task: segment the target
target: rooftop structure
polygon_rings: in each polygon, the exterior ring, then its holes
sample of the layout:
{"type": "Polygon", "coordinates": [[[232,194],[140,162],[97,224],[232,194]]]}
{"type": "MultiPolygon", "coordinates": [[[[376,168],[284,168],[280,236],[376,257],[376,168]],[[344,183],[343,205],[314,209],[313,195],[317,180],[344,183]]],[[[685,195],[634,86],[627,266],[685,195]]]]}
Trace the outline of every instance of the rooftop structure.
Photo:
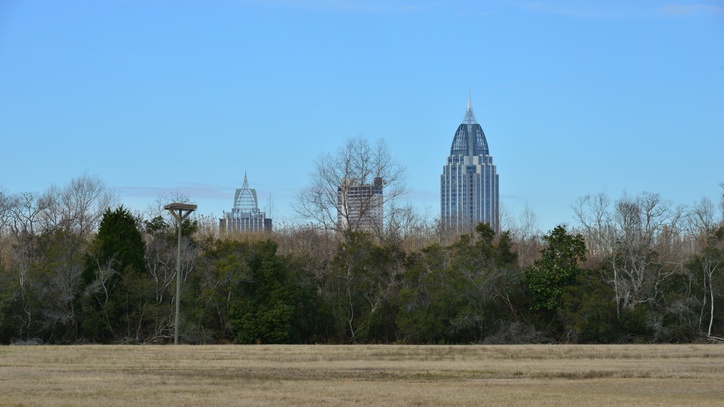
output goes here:
{"type": "Polygon", "coordinates": [[[224,217],[220,219],[219,225],[220,231],[227,233],[238,232],[246,232],[271,231],[272,227],[272,220],[266,217],[265,213],[259,210],[256,190],[249,187],[246,172],[242,187],[236,190],[234,201],[234,206],[230,212],[224,212],[224,217]]]}

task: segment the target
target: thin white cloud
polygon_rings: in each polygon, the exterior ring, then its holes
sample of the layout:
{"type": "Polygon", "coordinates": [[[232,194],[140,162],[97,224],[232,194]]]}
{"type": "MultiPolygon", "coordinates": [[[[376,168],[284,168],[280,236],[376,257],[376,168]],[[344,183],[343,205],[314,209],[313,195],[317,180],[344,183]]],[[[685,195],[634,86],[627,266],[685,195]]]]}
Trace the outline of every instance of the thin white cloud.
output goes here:
{"type": "Polygon", "coordinates": [[[660,12],[664,14],[683,15],[687,15],[703,13],[724,13],[724,7],[720,6],[709,5],[703,4],[696,4],[692,5],[688,4],[666,4],[659,9],[660,12]]]}

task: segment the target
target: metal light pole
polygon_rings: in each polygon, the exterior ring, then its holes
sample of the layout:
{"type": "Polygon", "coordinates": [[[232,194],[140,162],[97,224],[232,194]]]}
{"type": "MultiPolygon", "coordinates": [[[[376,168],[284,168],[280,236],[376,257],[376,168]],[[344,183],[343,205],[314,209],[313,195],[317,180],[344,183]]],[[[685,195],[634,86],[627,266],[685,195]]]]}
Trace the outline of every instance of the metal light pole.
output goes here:
{"type": "Polygon", "coordinates": [[[177,268],[176,269],[176,288],[175,313],[174,345],[178,344],[180,318],[180,304],[181,282],[181,249],[182,227],[182,221],[192,213],[197,207],[198,205],[177,203],[174,203],[164,206],[164,210],[169,210],[177,220],[178,228],[177,268]]]}

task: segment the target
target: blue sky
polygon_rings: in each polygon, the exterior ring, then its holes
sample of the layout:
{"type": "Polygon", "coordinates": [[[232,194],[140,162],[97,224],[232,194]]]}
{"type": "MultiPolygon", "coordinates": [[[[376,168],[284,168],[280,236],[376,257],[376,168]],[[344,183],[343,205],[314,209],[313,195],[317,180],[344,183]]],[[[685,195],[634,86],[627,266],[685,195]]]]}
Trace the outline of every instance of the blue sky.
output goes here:
{"type": "Polygon", "coordinates": [[[160,196],[179,190],[199,205],[198,213],[217,216],[231,208],[234,190],[242,185],[245,170],[265,210],[272,201],[274,222],[299,222],[290,207],[300,188],[308,184],[314,159],[322,152],[334,151],[349,137],[383,138],[408,172],[409,202],[439,217],[439,178],[455,131],[464,115],[470,88],[475,116],[483,128],[500,175],[501,204],[516,218],[527,204],[545,231],[561,223],[574,224],[571,206],[582,195],[604,191],[613,197],[649,191],[686,206],[706,196],[717,202],[724,175],[724,1],[621,1],[247,0],[182,1],[178,0],[0,0],[0,187],[6,192],[41,191],[85,173],[99,177],[118,192],[122,204],[143,211],[160,196]]]}

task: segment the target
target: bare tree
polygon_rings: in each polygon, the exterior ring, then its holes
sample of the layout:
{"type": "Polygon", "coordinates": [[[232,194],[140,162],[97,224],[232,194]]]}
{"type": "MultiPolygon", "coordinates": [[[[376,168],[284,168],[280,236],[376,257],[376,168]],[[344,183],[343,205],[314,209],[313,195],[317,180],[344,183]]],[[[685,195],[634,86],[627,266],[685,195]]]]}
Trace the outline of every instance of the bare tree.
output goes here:
{"type": "MultiPolygon", "coordinates": [[[[387,146],[382,139],[372,146],[365,138],[351,138],[334,154],[322,154],[315,162],[310,185],[301,191],[294,208],[299,215],[315,222],[328,229],[339,231],[369,229],[370,221],[376,217],[375,213],[379,213],[384,222],[390,218],[390,211],[384,210],[405,192],[405,174],[404,167],[393,159],[387,146]],[[379,194],[365,188],[379,187],[383,187],[383,193],[379,194]]],[[[382,225],[372,223],[372,231],[380,235],[382,225]]]]}
{"type": "Polygon", "coordinates": [[[12,218],[12,210],[13,206],[12,201],[12,197],[3,191],[0,190],[0,262],[3,258],[3,253],[9,232],[9,228],[12,218]]]}
{"type": "Polygon", "coordinates": [[[338,241],[334,238],[333,234],[312,226],[305,226],[288,227],[283,229],[277,229],[274,233],[274,239],[279,245],[278,253],[281,255],[293,255],[302,261],[302,267],[316,278],[318,287],[321,291],[324,287],[325,281],[329,272],[331,262],[336,252],[338,245],[338,241]]]}
{"type": "Polygon", "coordinates": [[[681,241],[681,223],[684,212],[683,207],[675,207],[672,203],[662,200],[658,194],[645,193],[632,198],[625,195],[613,204],[605,194],[582,197],[573,208],[582,227],[587,241],[592,247],[592,253],[605,259],[611,267],[612,274],[607,281],[614,289],[618,310],[622,308],[631,309],[642,303],[654,303],[661,299],[661,285],[674,273],[681,270],[684,260],[681,241]]]}
{"type": "Polygon", "coordinates": [[[28,192],[24,192],[15,195],[10,198],[10,216],[9,225],[11,232],[16,238],[22,234],[35,235],[36,227],[42,220],[42,212],[47,209],[48,203],[35,193],[28,192]]]}
{"type": "Polygon", "coordinates": [[[704,197],[699,202],[695,203],[689,214],[690,225],[694,234],[698,231],[705,231],[707,232],[716,229],[721,221],[717,219],[716,210],[714,205],[710,199],[704,197]]]}
{"type": "Polygon", "coordinates": [[[716,212],[714,205],[708,198],[703,198],[700,202],[695,204],[689,215],[695,249],[695,254],[690,266],[695,274],[701,273],[703,288],[703,295],[699,319],[700,330],[708,307],[709,315],[709,320],[707,332],[707,337],[711,339],[714,320],[716,290],[714,286],[714,277],[724,263],[724,219],[717,219],[716,212]]]}
{"type": "Polygon", "coordinates": [[[61,228],[83,238],[88,237],[90,233],[96,230],[103,215],[104,211],[117,203],[117,197],[106,185],[103,181],[96,177],[85,174],[71,180],[68,185],[61,188],[53,185],[41,196],[41,200],[44,204],[43,219],[45,228],[61,228]]]}
{"type": "Polygon", "coordinates": [[[0,230],[4,230],[10,217],[11,211],[11,196],[4,191],[0,190],[0,230]]]}
{"type": "MultiPolygon", "coordinates": [[[[18,193],[9,197],[6,202],[7,208],[7,223],[11,236],[9,240],[12,248],[12,255],[7,260],[10,265],[9,270],[18,286],[18,295],[24,299],[30,287],[30,273],[33,264],[39,261],[39,256],[37,248],[36,227],[41,221],[41,214],[46,208],[46,203],[41,200],[36,193],[18,193]]],[[[27,321],[24,325],[30,326],[32,318],[31,312],[26,309],[27,321]]]]}
{"type": "Polygon", "coordinates": [[[719,206],[720,208],[720,213],[721,217],[723,220],[724,222],[724,182],[723,182],[719,184],[722,189],[722,193],[721,193],[719,206]]]}
{"type": "Polygon", "coordinates": [[[76,301],[81,284],[81,277],[85,264],[84,251],[92,232],[96,230],[104,210],[114,202],[114,196],[98,178],[84,175],[74,179],[65,187],[50,186],[43,194],[23,192],[10,196],[3,193],[0,198],[1,244],[12,249],[8,256],[3,256],[8,266],[8,277],[16,287],[14,294],[23,310],[15,316],[21,321],[21,331],[28,335],[35,329],[45,330],[47,337],[65,341],[74,339],[76,323],[76,301]]]}
{"type": "Polygon", "coordinates": [[[612,226],[614,222],[612,218],[611,201],[609,197],[606,193],[601,193],[594,195],[587,195],[578,199],[573,208],[578,221],[582,225],[584,233],[583,234],[590,257],[596,258],[606,256],[612,251],[612,246],[614,239],[612,226]]]}
{"type": "Polygon", "coordinates": [[[390,244],[399,246],[408,251],[418,251],[434,242],[434,238],[437,222],[433,220],[433,216],[427,211],[419,212],[412,204],[408,203],[398,206],[392,202],[387,209],[388,215],[383,236],[385,241],[390,244]]]}
{"type": "Polygon", "coordinates": [[[542,234],[538,225],[538,217],[526,203],[520,217],[520,226],[515,229],[513,235],[517,242],[518,264],[521,268],[532,266],[539,256],[540,251],[543,245],[542,234]]]}

